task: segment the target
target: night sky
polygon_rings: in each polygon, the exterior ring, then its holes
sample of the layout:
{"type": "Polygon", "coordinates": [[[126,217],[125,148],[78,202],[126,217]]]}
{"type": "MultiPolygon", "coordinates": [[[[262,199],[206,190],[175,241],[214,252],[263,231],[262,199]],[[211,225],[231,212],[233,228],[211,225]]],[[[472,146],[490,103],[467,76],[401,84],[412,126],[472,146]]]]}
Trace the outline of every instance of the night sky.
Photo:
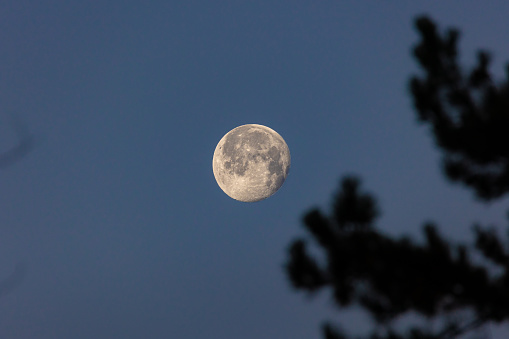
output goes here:
{"type": "Polygon", "coordinates": [[[30,154],[0,171],[0,281],[10,276],[20,262],[27,270],[17,287],[0,295],[0,337],[20,339],[243,338],[318,338],[322,320],[340,321],[357,334],[370,325],[369,319],[334,309],[327,290],[312,299],[292,289],[283,269],[289,243],[304,232],[300,219],[308,209],[317,206],[327,210],[342,175],[355,174],[363,178],[363,186],[378,198],[382,214],[376,226],[388,234],[420,237],[422,223],[435,220],[443,234],[456,241],[470,241],[472,222],[504,226],[508,198],[489,204],[478,203],[469,189],[447,183],[439,168],[440,152],[435,147],[429,131],[418,124],[407,89],[409,76],[419,71],[410,49],[419,40],[412,23],[417,15],[427,13],[443,28],[453,26],[462,30],[460,46],[463,65],[472,65],[477,47],[493,51],[493,74],[503,76],[503,64],[509,60],[509,1],[452,1],[448,2],[384,1],[124,1],[4,0],[0,5],[0,150],[7,151],[19,141],[10,120],[22,122],[35,139],[30,154]],[[236,126],[250,123],[263,124],[279,132],[291,150],[292,166],[285,184],[272,198],[256,203],[241,203],[230,198],[218,187],[212,172],[212,154],[221,137],[236,126]]]}

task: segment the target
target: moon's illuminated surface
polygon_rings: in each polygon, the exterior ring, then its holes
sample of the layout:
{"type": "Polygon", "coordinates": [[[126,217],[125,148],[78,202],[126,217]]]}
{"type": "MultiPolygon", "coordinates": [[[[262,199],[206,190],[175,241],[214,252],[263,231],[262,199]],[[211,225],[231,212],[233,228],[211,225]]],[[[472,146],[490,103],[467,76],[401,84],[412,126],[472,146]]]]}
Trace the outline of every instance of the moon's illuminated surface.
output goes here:
{"type": "Polygon", "coordinates": [[[216,147],[213,158],[213,170],[216,181],[222,190],[229,196],[234,199],[245,202],[253,202],[263,200],[274,194],[283,184],[289,172],[291,159],[289,149],[285,141],[277,132],[263,125],[249,124],[240,126],[230,131],[221,139],[216,147]]]}

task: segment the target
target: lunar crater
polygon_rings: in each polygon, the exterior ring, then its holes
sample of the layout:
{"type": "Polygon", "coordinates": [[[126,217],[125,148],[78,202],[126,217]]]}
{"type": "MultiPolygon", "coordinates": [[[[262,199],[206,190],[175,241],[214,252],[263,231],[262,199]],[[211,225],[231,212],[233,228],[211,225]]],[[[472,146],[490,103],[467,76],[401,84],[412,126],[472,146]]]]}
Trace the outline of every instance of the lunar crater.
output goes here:
{"type": "Polygon", "coordinates": [[[224,192],[234,199],[246,202],[252,202],[262,200],[274,194],[281,187],[289,173],[291,159],[287,144],[279,134],[266,126],[251,124],[237,127],[226,134],[219,142],[213,155],[213,170],[217,183],[224,192]]]}

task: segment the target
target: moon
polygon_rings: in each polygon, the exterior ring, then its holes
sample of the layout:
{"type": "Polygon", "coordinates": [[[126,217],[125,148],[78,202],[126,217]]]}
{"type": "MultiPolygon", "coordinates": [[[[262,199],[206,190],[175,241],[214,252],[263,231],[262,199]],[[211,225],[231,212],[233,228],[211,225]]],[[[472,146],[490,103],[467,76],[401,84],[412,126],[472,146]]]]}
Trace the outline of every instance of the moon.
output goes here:
{"type": "Polygon", "coordinates": [[[218,185],[227,195],[236,200],[244,202],[255,202],[268,198],[280,189],[288,175],[291,161],[289,148],[284,140],[277,132],[266,126],[255,124],[247,124],[235,128],[222,137],[217,145],[213,157],[213,172],[218,185]]]}

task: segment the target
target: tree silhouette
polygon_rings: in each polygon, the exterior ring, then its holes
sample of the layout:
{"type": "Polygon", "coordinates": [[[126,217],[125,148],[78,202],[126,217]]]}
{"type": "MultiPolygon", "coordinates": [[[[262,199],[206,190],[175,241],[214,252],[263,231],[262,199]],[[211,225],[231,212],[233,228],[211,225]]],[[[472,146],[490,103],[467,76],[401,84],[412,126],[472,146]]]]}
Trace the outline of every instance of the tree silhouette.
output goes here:
{"type": "Polygon", "coordinates": [[[5,168],[10,166],[17,161],[24,157],[33,149],[34,145],[34,139],[32,135],[28,132],[26,126],[19,120],[12,117],[11,124],[18,138],[18,141],[16,145],[9,149],[0,153],[0,169],[5,168]]]}
{"type": "Polygon", "coordinates": [[[20,262],[16,264],[16,265],[12,273],[6,278],[0,282],[0,298],[8,294],[18,287],[22,283],[24,279],[26,274],[27,266],[25,262],[20,262]]]}
{"type": "MultiPolygon", "coordinates": [[[[361,180],[353,175],[342,179],[330,213],[314,208],[303,216],[304,226],[323,254],[322,261],[309,253],[307,239],[300,238],[292,242],[288,249],[289,258],[285,265],[286,272],[293,287],[311,294],[328,287],[335,305],[341,308],[359,305],[371,316],[376,325],[373,331],[364,338],[374,339],[430,339],[455,338],[491,323],[500,323],[509,320],[509,249],[494,229],[474,225],[475,245],[455,244],[441,237],[436,224],[426,223],[423,227],[425,243],[418,243],[407,237],[395,238],[383,233],[374,226],[380,211],[375,198],[361,189],[361,180]],[[428,321],[423,324],[411,325],[405,330],[396,330],[394,322],[407,314],[417,314],[428,321]],[[430,327],[429,320],[439,325],[430,327]]],[[[414,55],[426,74],[421,77],[413,76],[410,82],[410,89],[420,121],[431,125],[437,145],[443,150],[445,174],[452,180],[461,182],[472,188],[479,198],[486,200],[500,197],[509,190],[509,109],[509,86],[507,81],[496,86],[488,73],[489,53],[479,51],[478,64],[465,75],[458,64],[457,44],[459,36],[458,30],[449,30],[441,37],[432,20],[426,17],[418,17],[415,22],[422,41],[414,48],[414,55]]],[[[325,339],[347,339],[351,337],[330,323],[325,323],[321,329],[325,339]]]]}
{"type": "MultiPolygon", "coordinates": [[[[32,149],[34,145],[34,139],[28,132],[25,125],[19,120],[15,119],[12,116],[11,122],[18,138],[18,141],[16,145],[0,154],[0,169],[2,169],[10,166],[14,163],[27,155],[32,149]]],[[[23,282],[27,270],[25,262],[18,262],[16,265],[12,273],[6,278],[0,281],[0,297],[1,297],[9,293],[18,287],[23,282]]]]}
{"type": "Polygon", "coordinates": [[[445,173],[449,179],[461,182],[473,188],[479,198],[487,200],[497,198],[509,191],[509,63],[506,67],[506,79],[498,84],[494,82],[488,70],[491,58],[488,52],[480,50],[477,55],[477,65],[469,71],[463,71],[458,64],[458,54],[457,47],[459,32],[454,29],[449,29],[444,36],[440,36],[433,21],[426,17],[421,17],[416,20],[416,27],[421,36],[421,41],[413,50],[415,57],[424,71],[424,76],[415,76],[411,78],[410,89],[420,121],[431,125],[436,143],[444,152],[443,162],[445,173]]]}

